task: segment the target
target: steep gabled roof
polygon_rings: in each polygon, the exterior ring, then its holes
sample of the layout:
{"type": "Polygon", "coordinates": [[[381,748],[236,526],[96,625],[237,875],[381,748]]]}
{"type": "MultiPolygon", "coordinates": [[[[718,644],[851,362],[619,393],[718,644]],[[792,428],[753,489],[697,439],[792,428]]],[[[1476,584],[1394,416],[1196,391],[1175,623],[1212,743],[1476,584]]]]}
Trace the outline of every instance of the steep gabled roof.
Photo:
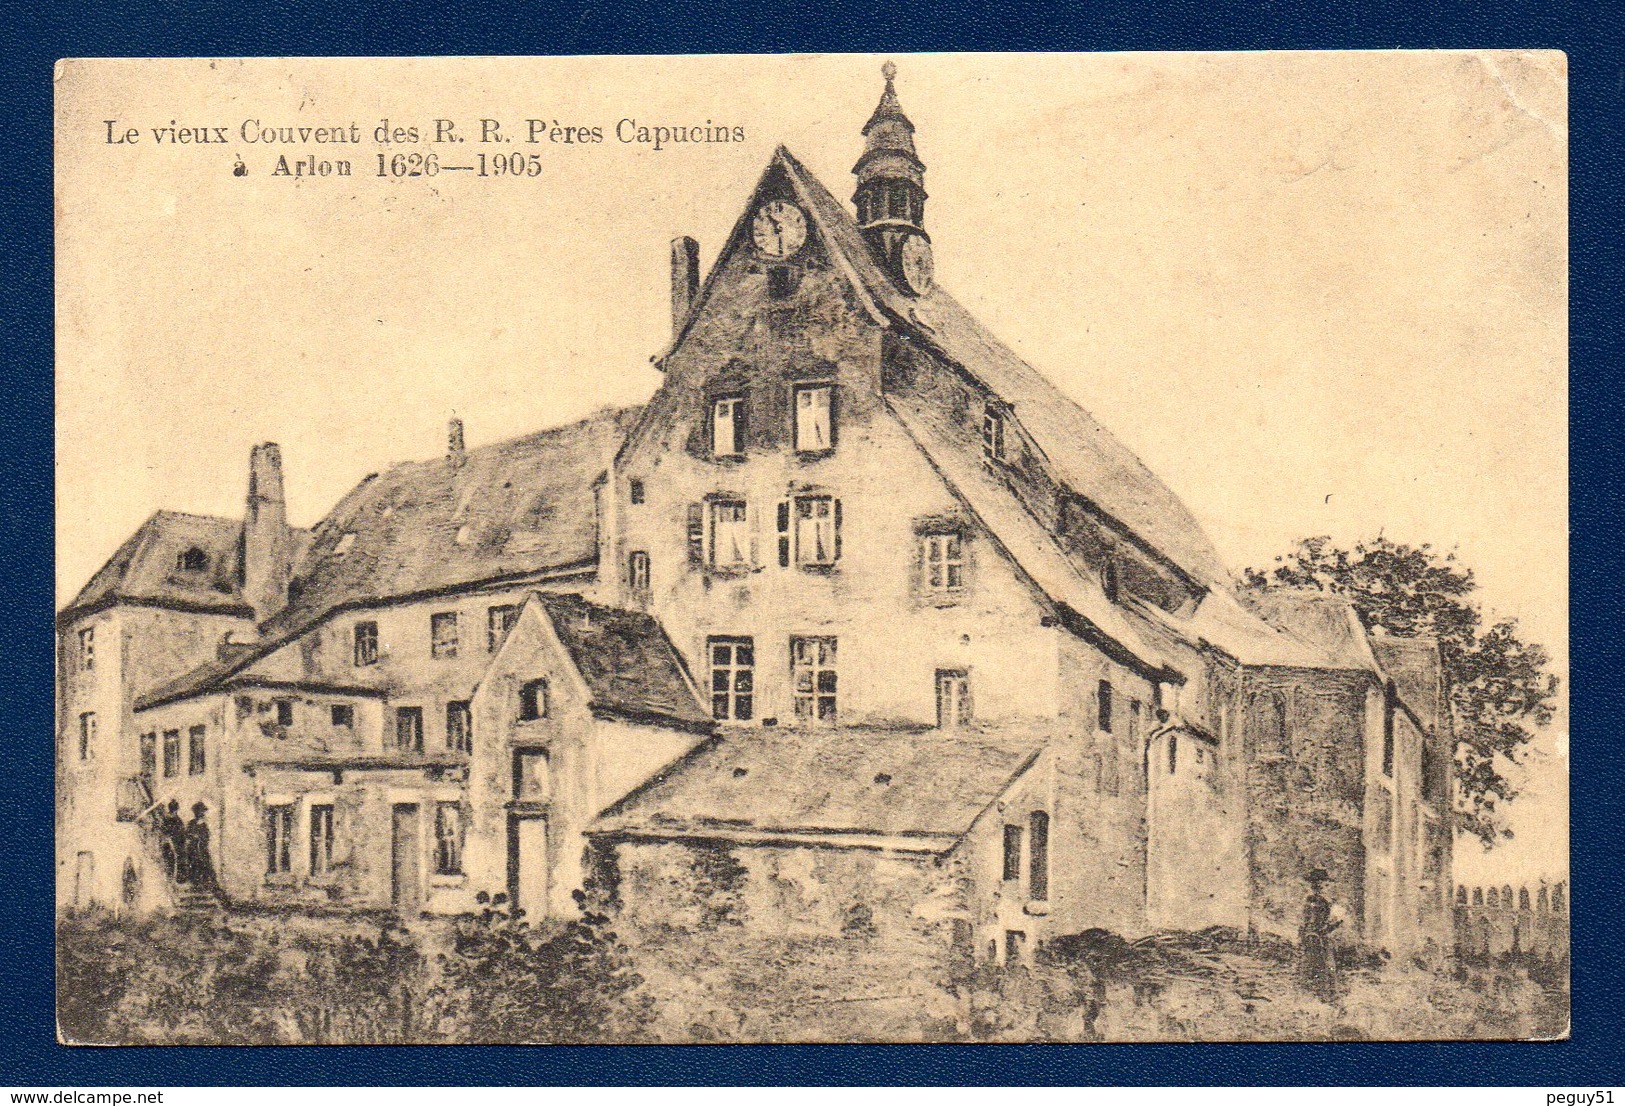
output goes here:
{"type": "Polygon", "coordinates": [[[806,201],[823,234],[897,329],[932,348],[975,378],[1011,408],[1017,420],[1043,452],[1055,477],[1204,586],[1229,586],[1230,576],[1208,537],[1180,499],[1105,427],[991,334],[939,286],[918,297],[904,295],[876,263],[853,217],[789,151],[781,147],[775,156],[806,201]]]}
{"type": "Polygon", "coordinates": [[[546,615],[554,631],[590,691],[592,708],[629,718],[675,721],[686,726],[711,726],[711,717],[702,707],[680,655],[658,621],[646,613],[598,605],[573,594],[537,592],[532,597],[546,615]]]}
{"type": "Polygon", "coordinates": [[[658,775],[651,783],[610,808],[593,825],[592,832],[643,836],[710,837],[869,846],[878,841],[910,839],[921,852],[940,853],[952,848],[987,807],[1034,761],[1048,739],[1040,732],[919,731],[779,728],[729,734],[702,746],[658,775]]]}
{"type": "Polygon", "coordinates": [[[596,560],[596,514],[593,486],[639,408],[607,409],[578,422],[468,451],[461,457],[401,463],[360,483],[315,527],[308,549],[295,569],[290,604],[266,625],[270,635],[308,624],[328,611],[356,604],[589,564],[596,560]]]}
{"type": "Polygon", "coordinates": [[[62,611],[63,616],[122,602],[242,615],[252,614],[241,595],[237,575],[238,551],[241,523],[232,519],[160,510],[146,520],[62,611]],[[205,558],[204,568],[196,570],[183,569],[179,560],[191,549],[199,550],[205,558]]]}

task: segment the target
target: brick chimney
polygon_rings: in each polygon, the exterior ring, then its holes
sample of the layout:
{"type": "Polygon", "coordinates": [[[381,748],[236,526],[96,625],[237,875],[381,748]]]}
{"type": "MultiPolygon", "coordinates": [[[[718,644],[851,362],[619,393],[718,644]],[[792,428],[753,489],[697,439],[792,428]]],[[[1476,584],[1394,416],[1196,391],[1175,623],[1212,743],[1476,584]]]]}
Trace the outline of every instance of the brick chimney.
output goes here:
{"type": "Polygon", "coordinates": [[[699,289],[699,258],[697,241],[690,237],[682,236],[672,240],[671,258],[672,327],[674,339],[679,335],[686,323],[699,289]]]}
{"type": "Polygon", "coordinates": [[[280,449],[276,443],[262,443],[252,448],[248,492],[243,532],[241,576],[244,598],[254,610],[256,621],[264,622],[286,605],[291,574],[291,536],[287,522],[280,449]]]}
{"type": "Polygon", "coordinates": [[[453,416],[450,420],[448,426],[448,459],[454,466],[461,465],[465,455],[464,424],[459,417],[453,416]]]}

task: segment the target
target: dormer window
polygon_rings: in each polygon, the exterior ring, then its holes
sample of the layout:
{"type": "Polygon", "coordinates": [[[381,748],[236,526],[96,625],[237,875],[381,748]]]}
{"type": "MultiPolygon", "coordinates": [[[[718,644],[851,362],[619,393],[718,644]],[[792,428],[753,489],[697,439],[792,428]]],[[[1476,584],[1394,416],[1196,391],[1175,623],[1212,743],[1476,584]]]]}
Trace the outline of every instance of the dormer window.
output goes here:
{"type": "Polygon", "coordinates": [[[996,404],[990,402],[985,406],[982,428],[982,447],[984,460],[1002,462],[1005,458],[1005,414],[996,404]]]}
{"type": "Polygon", "coordinates": [[[743,454],[745,437],[745,418],[746,410],[744,397],[733,396],[715,399],[712,406],[712,454],[716,457],[736,457],[743,454]]]}
{"type": "Polygon", "coordinates": [[[197,547],[190,547],[177,555],[176,566],[178,571],[193,572],[202,572],[208,568],[209,560],[208,555],[201,549],[197,547]]]}

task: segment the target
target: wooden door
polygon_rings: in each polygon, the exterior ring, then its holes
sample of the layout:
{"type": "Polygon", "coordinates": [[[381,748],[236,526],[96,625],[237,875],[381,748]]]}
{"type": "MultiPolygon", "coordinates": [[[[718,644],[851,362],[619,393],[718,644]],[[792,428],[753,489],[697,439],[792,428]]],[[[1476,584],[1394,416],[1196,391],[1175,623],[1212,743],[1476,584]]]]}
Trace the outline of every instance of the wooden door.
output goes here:
{"type": "Polygon", "coordinates": [[[392,811],[392,904],[403,914],[417,912],[420,896],[421,849],[419,808],[417,804],[395,804],[392,811]]]}
{"type": "Polygon", "coordinates": [[[547,817],[539,815],[514,817],[510,825],[510,862],[509,885],[514,908],[525,911],[525,918],[533,923],[539,922],[546,916],[549,878],[547,855],[547,817]]]}

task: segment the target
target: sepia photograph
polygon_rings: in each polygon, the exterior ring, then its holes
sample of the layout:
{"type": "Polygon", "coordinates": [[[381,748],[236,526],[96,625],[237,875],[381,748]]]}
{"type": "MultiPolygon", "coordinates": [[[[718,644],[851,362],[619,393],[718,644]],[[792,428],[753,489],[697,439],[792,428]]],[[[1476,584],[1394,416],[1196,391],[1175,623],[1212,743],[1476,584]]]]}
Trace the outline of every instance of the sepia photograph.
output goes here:
{"type": "Polygon", "coordinates": [[[1555,50],[482,58],[66,59],[56,66],[56,948],[58,1040],[69,1045],[630,1044],[1558,1040],[1569,1035],[1568,72],[1555,50]]]}

